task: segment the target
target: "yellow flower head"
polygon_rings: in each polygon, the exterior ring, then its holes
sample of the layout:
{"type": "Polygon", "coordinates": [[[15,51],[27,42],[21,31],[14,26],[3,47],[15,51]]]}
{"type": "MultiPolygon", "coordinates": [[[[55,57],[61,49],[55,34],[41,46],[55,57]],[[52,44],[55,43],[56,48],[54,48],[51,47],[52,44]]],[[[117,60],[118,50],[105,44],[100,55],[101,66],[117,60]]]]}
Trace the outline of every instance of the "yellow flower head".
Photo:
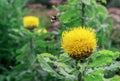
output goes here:
{"type": "Polygon", "coordinates": [[[96,42],[97,44],[96,34],[94,30],[90,28],[84,28],[80,27],[78,28],[74,28],[68,31],[64,31],[62,34],[62,47],[64,50],[64,51],[68,53],[68,55],[72,57],[73,58],[78,59],[82,59],[87,57],[91,55],[93,50],[94,50],[97,46],[96,42]]]}
{"type": "Polygon", "coordinates": [[[47,33],[47,30],[45,29],[38,29],[38,31],[36,32],[41,33],[47,33]]]}
{"type": "Polygon", "coordinates": [[[38,27],[39,23],[39,18],[38,18],[34,16],[25,16],[23,19],[23,21],[24,27],[31,30],[37,27],[38,27]]]}

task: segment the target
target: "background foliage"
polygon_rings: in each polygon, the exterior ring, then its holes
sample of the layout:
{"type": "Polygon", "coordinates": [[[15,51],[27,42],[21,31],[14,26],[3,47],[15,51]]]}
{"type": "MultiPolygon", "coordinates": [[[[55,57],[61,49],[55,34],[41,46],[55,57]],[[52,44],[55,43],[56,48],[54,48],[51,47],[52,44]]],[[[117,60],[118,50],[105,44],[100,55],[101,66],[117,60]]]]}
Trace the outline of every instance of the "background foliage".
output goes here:
{"type": "Polygon", "coordinates": [[[23,14],[24,10],[22,9],[25,3],[21,1],[17,0],[16,1],[10,0],[11,1],[5,0],[1,0],[0,3],[0,11],[1,9],[0,15],[1,19],[0,20],[0,29],[1,27],[0,32],[1,39],[0,42],[0,63],[1,61],[0,66],[0,72],[3,73],[6,71],[9,71],[10,70],[10,66],[14,66],[15,64],[15,57],[17,54],[16,55],[16,50],[21,46],[19,41],[16,41],[12,35],[13,34],[15,33],[11,30],[15,29],[13,28],[17,29],[15,28],[19,29],[21,25],[21,21],[20,23],[21,18],[20,18],[24,13],[23,14]]]}

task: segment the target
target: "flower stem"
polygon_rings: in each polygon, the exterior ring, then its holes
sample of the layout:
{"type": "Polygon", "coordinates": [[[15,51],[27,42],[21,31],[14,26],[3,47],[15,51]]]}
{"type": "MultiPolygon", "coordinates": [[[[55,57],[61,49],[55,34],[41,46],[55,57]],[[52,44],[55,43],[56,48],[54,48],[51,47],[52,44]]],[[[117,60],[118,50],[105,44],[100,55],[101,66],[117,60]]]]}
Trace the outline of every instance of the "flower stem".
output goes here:
{"type": "MultiPolygon", "coordinates": [[[[31,66],[34,65],[34,64],[36,60],[34,50],[34,38],[32,36],[29,40],[30,51],[28,52],[30,52],[29,55],[29,62],[31,66]]],[[[33,33],[32,29],[31,32],[32,33],[33,33]]]]}
{"type": "Polygon", "coordinates": [[[30,53],[33,54],[34,54],[34,51],[33,40],[34,42],[33,38],[30,38],[29,42],[30,46],[30,53]]]}
{"type": "MultiPolygon", "coordinates": [[[[78,81],[84,81],[84,77],[88,68],[89,60],[87,58],[86,60],[82,60],[81,63],[80,72],[79,69],[75,68],[79,71],[78,76],[78,81]]],[[[76,66],[77,68],[78,66],[77,67],[78,63],[78,62],[75,63],[77,63],[76,66]]]]}
{"type": "MultiPolygon", "coordinates": [[[[81,70],[78,74],[78,78],[77,76],[78,81],[84,81],[83,78],[83,74],[82,76],[83,72],[82,74],[81,70]]],[[[76,60],[76,70],[78,70],[79,72],[79,68],[82,69],[82,67],[78,67],[79,60],[76,60]]]]}
{"type": "Polygon", "coordinates": [[[85,5],[82,1],[82,19],[81,26],[83,27],[85,23],[84,21],[85,13],[85,9],[84,11],[85,5]]]}

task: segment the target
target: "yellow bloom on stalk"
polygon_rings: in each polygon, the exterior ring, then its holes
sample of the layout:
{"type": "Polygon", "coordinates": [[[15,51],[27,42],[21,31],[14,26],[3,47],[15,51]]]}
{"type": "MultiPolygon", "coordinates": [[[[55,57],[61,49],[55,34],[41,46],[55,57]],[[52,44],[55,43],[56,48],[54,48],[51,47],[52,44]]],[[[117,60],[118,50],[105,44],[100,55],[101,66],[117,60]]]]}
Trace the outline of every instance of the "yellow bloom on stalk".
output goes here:
{"type": "Polygon", "coordinates": [[[23,19],[23,21],[24,27],[31,30],[37,27],[38,27],[39,23],[39,18],[34,16],[25,16],[23,19]]]}
{"type": "Polygon", "coordinates": [[[74,28],[68,31],[68,30],[63,32],[62,35],[62,47],[67,54],[68,52],[68,55],[75,59],[83,59],[91,55],[93,50],[97,47],[97,42],[95,30],[94,30],[90,28],[84,28],[80,27],[78,28],[74,28]]]}
{"type": "Polygon", "coordinates": [[[45,29],[38,29],[38,31],[36,32],[41,33],[47,33],[47,30],[45,29]]]}

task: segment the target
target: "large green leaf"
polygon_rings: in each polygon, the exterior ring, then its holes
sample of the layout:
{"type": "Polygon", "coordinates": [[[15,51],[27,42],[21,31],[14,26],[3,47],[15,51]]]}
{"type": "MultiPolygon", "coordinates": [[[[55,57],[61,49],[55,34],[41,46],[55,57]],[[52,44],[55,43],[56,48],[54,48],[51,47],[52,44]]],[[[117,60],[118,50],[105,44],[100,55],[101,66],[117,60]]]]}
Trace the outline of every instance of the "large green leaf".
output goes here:
{"type": "Polygon", "coordinates": [[[70,80],[74,80],[76,78],[75,75],[71,74],[68,74],[66,70],[62,68],[60,68],[60,74],[64,75],[65,77],[66,78],[70,80]]]}
{"type": "Polygon", "coordinates": [[[120,76],[116,76],[118,75],[114,76],[112,80],[110,81],[120,81],[120,76]]]}
{"type": "Polygon", "coordinates": [[[92,62],[90,62],[89,66],[92,67],[103,66],[113,62],[120,54],[119,52],[115,52],[115,53],[111,51],[105,50],[103,50],[95,53],[91,56],[92,62]]]}
{"type": "Polygon", "coordinates": [[[39,55],[38,54],[38,59],[41,64],[41,66],[43,69],[44,70],[50,73],[54,76],[59,78],[60,76],[60,79],[63,75],[66,79],[73,80],[77,77],[72,73],[74,72],[74,68],[72,67],[68,64],[66,64],[70,62],[68,61],[72,58],[69,58],[67,54],[64,53],[63,55],[62,53],[58,59],[57,57],[52,55],[48,53],[44,53],[39,55]],[[49,65],[50,64],[51,64],[57,67],[56,68],[56,69],[59,73],[59,74],[54,71],[49,65]]]}
{"type": "Polygon", "coordinates": [[[72,9],[67,11],[62,13],[60,17],[60,20],[64,23],[69,23],[67,22],[71,21],[71,19],[74,15],[75,17],[76,12],[77,13],[79,12],[75,9],[72,9]]]}
{"type": "Polygon", "coordinates": [[[84,79],[86,80],[84,81],[104,81],[100,75],[86,75],[84,79]]]}
{"type": "Polygon", "coordinates": [[[97,14],[99,14],[105,16],[107,15],[107,10],[104,6],[100,5],[97,5],[96,10],[97,8],[97,14]]]}
{"type": "Polygon", "coordinates": [[[93,6],[89,6],[89,5],[85,7],[85,16],[89,17],[90,19],[94,17],[95,17],[95,11],[93,6]]]}
{"type": "Polygon", "coordinates": [[[96,69],[98,70],[94,70],[89,73],[87,73],[84,77],[85,81],[104,81],[103,78],[102,74],[103,70],[101,69],[96,69]]]}
{"type": "Polygon", "coordinates": [[[62,79],[63,77],[53,70],[45,60],[43,56],[52,56],[49,54],[41,54],[43,55],[38,55],[37,57],[40,64],[43,69],[44,70],[50,73],[51,75],[59,78],[62,79]]]}

